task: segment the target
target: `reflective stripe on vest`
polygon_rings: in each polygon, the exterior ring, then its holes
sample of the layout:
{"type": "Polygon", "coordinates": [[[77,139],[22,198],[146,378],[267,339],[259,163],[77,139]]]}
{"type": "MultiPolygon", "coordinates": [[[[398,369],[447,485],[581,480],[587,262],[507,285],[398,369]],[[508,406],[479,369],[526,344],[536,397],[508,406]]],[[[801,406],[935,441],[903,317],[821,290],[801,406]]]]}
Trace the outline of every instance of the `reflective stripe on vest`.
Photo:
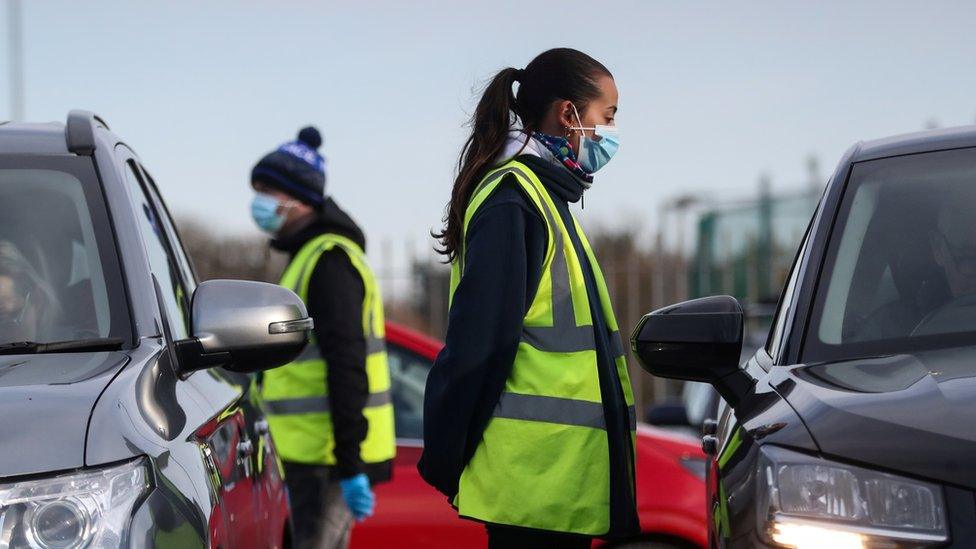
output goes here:
{"type": "MultiPolygon", "coordinates": [[[[361,277],[364,287],[362,318],[363,333],[366,341],[366,372],[370,391],[363,413],[368,423],[368,433],[360,448],[362,460],[368,464],[391,460],[395,454],[394,416],[390,392],[390,378],[387,361],[383,312],[380,291],[361,248],[348,238],[333,234],[324,234],[306,243],[286,269],[280,284],[293,289],[307,303],[311,276],[322,254],[334,248],[344,251],[361,277]]],[[[302,463],[330,465],[335,463],[331,411],[326,382],[327,368],[314,338],[291,364],[265,372],[261,389],[269,413],[268,420],[279,453],[284,460],[302,463]]]]}
{"type": "MultiPolygon", "coordinates": [[[[506,392],[502,395],[494,413],[494,417],[532,421],[593,428],[605,430],[606,428],[602,403],[546,396],[511,393],[506,392]]],[[[629,406],[628,411],[630,427],[636,430],[636,414],[634,406],[629,406]]]]}
{"type": "MultiPolygon", "coordinates": [[[[487,522],[536,529],[602,536],[609,530],[609,446],[599,381],[594,327],[581,261],[590,261],[617,371],[628,412],[631,429],[636,428],[636,417],[622,342],[610,303],[605,281],[583,232],[573,218],[573,227],[567,227],[543,184],[528,167],[514,160],[486,175],[472,194],[464,217],[464,233],[481,204],[493,193],[506,175],[514,175],[518,186],[546,222],[547,244],[541,279],[525,318],[518,350],[504,390],[476,450],[463,471],[454,503],[461,515],[487,522]],[[586,258],[578,257],[568,231],[575,229],[586,258]]],[[[462,237],[462,248],[452,267],[451,300],[464,272],[464,241],[462,237]]]]}
{"type": "MultiPolygon", "coordinates": [[[[330,412],[330,404],[328,395],[320,397],[302,397],[296,398],[275,400],[266,402],[267,407],[275,414],[298,414],[324,412],[326,413],[330,412]]],[[[377,393],[369,393],[365,407],[377,407],[392,403],[390,390],[388,390],[377,393]]]]}

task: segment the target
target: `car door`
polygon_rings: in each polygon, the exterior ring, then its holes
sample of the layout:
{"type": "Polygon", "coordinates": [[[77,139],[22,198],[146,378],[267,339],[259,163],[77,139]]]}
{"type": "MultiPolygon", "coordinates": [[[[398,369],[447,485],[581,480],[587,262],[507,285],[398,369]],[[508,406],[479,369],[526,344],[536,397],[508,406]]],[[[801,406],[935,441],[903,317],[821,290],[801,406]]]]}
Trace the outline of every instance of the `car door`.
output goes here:
{"type": "MultiPolygon", "coordinates": [[[[221,388],[233,386],[241,396],[233,413],[240,415],[240,438],[237,445],[238,459],[244,460],[249,476],[244,482],[251,487],[252,520],[245,531],[250,530],[253,537],[243,541],[243,547],[250,543],[260,547],[282,547],[287,535],[290,512],[282,465],[274,446],[267,421],[259,404],[260,398],[248,375],[218,369],[221,388]]],[[[196,284],[196,275],[191,260],[185,250],[177,229],[162,199],[151,175],[142,166],[150,195],[160,213],[167,236],[172,244],[177,263],[185,279],[196,284]]]]}
{"type": "MultiPolygon", "coordinates": [[[[253,491],[252,444],[244,409],[237,404],[247,381],[229,382],[221,377],[228,374],[220,369],[193,373],[179,384],[181,389],[194,392],[211,420],[199,426],[196,434],[201,450],[200,456],[212,473],[216,503],[214,515],[210,517],[211,539],[213,544],[234,547],[260,546],[253,491]]],[[[125,162],[129,192],[137,213],[146,229],[143,235],[149,249],[151,267],[157,280],[172,339],[186,338],[190,331],[190,301],[197,282],[192,267],[181,246],[174,226],[152,182],[135,157],[131,156],[125,162]]]]}

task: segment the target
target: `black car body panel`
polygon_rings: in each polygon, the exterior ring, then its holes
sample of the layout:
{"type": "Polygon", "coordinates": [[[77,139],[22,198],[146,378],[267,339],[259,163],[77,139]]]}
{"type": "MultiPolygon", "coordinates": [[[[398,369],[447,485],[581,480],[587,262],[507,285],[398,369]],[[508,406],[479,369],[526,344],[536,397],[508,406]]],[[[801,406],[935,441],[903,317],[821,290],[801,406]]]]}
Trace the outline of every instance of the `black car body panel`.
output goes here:
{"type": "MultiPolygon", "coordinates": [[[[754,439],[769,443],[798,448],[812,452],[820,450],[815,441],[806,428],[801,416],[784,400],[771,383],[775,381],[775,376],[761,377],[747,397],[737,408],[737,424],[754,439]]],[[[754,373],[761,372],[757,359],[753,358],[745,367],[748,372],[754,373]]],[[[723,426],[719,424],[720,433],[723,426]]]]}
{"type": "Polygon", "coordinates": [[[4,418],[0,425],[0,439],[3,443],[3,450],[0,454],[0,470],[4,476],[26,475],[77,468],[84,465],[84,448],[89,416],[100,394],[128,359],[127,354],[115,352],[94,353],[57,353],[53,354],[0,356],[0,417],[4,418]]]}
{"type": "Polygon", "coordinates": [[[896,156],[961,148],[976,147],[976,131],[973,126],[962,126],[916,132],[862,142],[858,144],[858,150],[851,160],[857,162],[896,156]]]}
{"type": "Polygon", "coordinates": [[[783,394],[806,421],[825,455],[841,456],[848,460],[976,490],[976,406],[976,377],[972,368],[976,361],[976,347],[944,349],[922,353],[797,367],[790,369],[790,378],[783,382],[783,394]],[[907,451],[905,441],[912,441],[910,447],[919,451],[907,451]]]}

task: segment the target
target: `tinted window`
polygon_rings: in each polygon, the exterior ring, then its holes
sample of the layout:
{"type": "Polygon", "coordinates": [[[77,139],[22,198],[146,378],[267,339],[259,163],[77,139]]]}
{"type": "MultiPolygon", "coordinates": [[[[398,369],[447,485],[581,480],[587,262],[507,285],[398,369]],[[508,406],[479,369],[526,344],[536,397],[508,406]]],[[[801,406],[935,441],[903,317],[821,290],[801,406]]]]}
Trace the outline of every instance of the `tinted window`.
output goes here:
{"type": "Polygon", "coordinates": [[[388,343],[388,358],[391,377],[391,387],[395,418],[395,429],[398,438],[413,439],[423,439],[423,406],[424,392],[427,376],[431,367],[431,361],[401,347],[388,343]]]}
{"type": "Polygon", "coordinates": [[[162,222],[167,238],[170,243],[185,286],[188,294],[192,296],[196,286],[196,277],[190,261],[183,248],[178,232],[153,180],[143,167],[142,172],[148,182],[147,189],[153,201],[154,207],[162,222]]]}
{"type": "Polygon", "coordinates": [[[966,149],[914,155],[859,163],[854,168],[839,211],[816,296],[812,318],[803,353],[805,361],[872,356],[973,343],[976,337],[976,215],[976,149],[966,149]]]}
{"type": "Polygon", "coordinates": [[[189,296],[181,281],[179,273],[169,254],[162,221],[159,217],[145,194],[139,173],[133,161],[126,162],[126,176],[129,186],[129,193],[133,203],[134,210],[146,248],[151,270],[159,283],[163,301],[161,305],[165,307],[172,335],[176,340],[188,337],[189,296]]]}
{"type": "Polygon", "coordinates": [[[121,337],[128,340],[130,335],[125,294],[104,201],[89,159],[17,158],[6,157],[0,160],[0,343],[19,341],[51,342],[84,338],[121,337]]]}
{"type": "Polygon", "coordinates": [[[779,305],[770,331],[766,349],[775,363],[779,365],[780,354],[788,318],[793,308],[794,295],[799,276],[799,268],[806,249],[806,240],[797,255],[779,305]]]}

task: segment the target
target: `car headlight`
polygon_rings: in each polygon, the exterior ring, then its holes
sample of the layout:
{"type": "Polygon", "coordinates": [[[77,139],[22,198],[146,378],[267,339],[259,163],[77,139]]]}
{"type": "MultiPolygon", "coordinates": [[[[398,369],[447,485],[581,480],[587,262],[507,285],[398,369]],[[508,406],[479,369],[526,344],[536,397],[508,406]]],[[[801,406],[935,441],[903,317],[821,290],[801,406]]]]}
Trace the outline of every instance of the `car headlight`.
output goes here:
{"type": "Polygon", "coordinates": [[[116,548],[123,544],[134,506],[149,489],[149,476],[144,458],[120,465],[45,478],[0,484],[0,547],[46,549],[116,548]]]}
{"type": "Polygon", "coordinates": [[[945,542],[948,538],[943,493],[939,486],[767,446],[762,448],[758,477],[760,530],[767,540],[782,546],[800,549],[816,547],[849,548],[924,546],[945,542]]]}

